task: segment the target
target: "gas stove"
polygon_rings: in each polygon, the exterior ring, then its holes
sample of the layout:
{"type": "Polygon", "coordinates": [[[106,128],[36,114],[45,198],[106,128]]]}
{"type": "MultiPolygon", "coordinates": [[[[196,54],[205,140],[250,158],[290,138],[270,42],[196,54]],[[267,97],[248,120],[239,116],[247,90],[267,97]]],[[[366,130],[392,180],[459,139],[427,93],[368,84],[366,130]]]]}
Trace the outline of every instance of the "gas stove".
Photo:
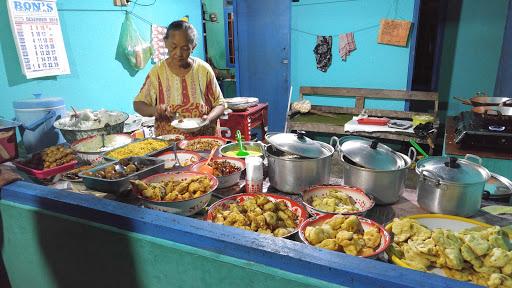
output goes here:
{"type": "Polygon", "coordinates": [[[474,114],[470,111],[465,111],[460,114],[455,132],[455,143],[459,144],[463,147],[468,148],[488,148],[504,150],[510,150],[512,143],[512,123],[509,125],[504,125],[504,123],[494,123],[488,122],[474,116],[474,114]]]}

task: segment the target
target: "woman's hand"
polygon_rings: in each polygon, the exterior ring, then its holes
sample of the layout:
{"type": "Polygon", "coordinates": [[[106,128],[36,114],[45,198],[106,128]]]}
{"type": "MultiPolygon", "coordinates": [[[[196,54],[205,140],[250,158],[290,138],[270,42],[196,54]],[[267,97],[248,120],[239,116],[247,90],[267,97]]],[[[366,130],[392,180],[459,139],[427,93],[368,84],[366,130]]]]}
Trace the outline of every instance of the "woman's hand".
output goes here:
{"type": "Polygon", "coordinates": [[[209,115],[204,115],[203,114],[202,119],[205,123],[206,121],[206,125],[210,124],[211,121],[210,120],[208,116],[209,115]]]}
{"type": "Polygon", "coordinates": [[[156,115],[160,115],[164,116],[164,115],[171,119],[173,119],[176,117],[176,113],[172,111],[171,107],[170,106],[161,104],[156,107],[156,115]]]}

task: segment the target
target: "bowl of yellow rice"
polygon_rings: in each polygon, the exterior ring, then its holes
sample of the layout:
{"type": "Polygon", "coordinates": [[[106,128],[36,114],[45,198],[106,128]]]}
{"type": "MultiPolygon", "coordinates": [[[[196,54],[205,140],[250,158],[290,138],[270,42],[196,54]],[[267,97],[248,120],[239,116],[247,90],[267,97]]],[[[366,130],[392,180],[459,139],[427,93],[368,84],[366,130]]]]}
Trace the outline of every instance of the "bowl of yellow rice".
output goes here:
{"type": "Polygon", "coordinates": [[[110,151],[105,153],[103,156],[105,159],[114,161],[125,158],[129,157],[142,156],[151,156],[155,155],[164,151],[175,149],[175,143],[166,140],[154,138],[144,138],[133,142],[110,151]]]}

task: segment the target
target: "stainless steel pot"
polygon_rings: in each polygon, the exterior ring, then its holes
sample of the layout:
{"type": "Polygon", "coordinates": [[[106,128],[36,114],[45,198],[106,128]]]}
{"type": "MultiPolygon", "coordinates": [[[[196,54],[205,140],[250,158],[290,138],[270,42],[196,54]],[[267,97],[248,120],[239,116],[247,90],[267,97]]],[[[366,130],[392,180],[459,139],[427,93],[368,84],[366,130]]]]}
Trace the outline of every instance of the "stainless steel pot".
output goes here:
{"type": "Polygon", "coordinates": [[[323,156],[316,158],[309,158],[285,152],[271,145],[265,146],[265,156],[267,157],[269,172],[269,180],[271,185],[280,191],[287,193],[299,194],[311,186],[325,184],[329,183],[332,157],[334,152],[334,148],[328,144],[315,141],[323,151],[323,156]]]}
{"type": "Polygon", "coordinates": [[[480,210],[482,195],[486,182],[491,176],[488,170],[481,165],[481,159],[475,155],[467,154],[464,159],[458,159],[454,157],[428,157],[417,162],[416,172],[420,175],[417,186],[418,204],[423,208],[433,213],[438,213],[462,216],[466,217],[474,214],[480,210]],[[468,160],[472,158],[479,162],[477,163],[468,160]]]}
{"type": "MultiPolygon", "coordinates": [[[[337,142],[336,149],[340,152],[340,156],[343,166],[343,179],[345,185],[360,187],[367,193],[374,197],[376,204],[384,205],[394,203],[398,201],[403,193],[408,169],[415,157],[416,151],[411,147],[408,156],[397,152],[380,143],[376,145],[374,141],[361,137],[347,136],[338,140],[335,136],[331,140],[331,144],[336,141],[337,142]],[[380,154],[389,149],[388,153],[392,153],[386,157],[375,156],[382,159],[389,158],[391,164],[395,163],[398,166],[389,165],[390,169],[382,169],[374,167],[384,167],[383,163],[371,163],[371,161],[365,161],[361,164],[355,162],[350,158],[345,155],[341,147],[345,142],[355,140],[360,141],[361,139],[368,141],[369,149],[376,149],[380,145],[384,146],[376,153],[380,154]],[[396,161],[397,157],[401,161],[396,161]]],[[[372,153],[364,146],[360,152],[351,151],[351,156],[372,153]]],[[[361,159],[369,160],[373,157],[362,157],[361,159]]]]}

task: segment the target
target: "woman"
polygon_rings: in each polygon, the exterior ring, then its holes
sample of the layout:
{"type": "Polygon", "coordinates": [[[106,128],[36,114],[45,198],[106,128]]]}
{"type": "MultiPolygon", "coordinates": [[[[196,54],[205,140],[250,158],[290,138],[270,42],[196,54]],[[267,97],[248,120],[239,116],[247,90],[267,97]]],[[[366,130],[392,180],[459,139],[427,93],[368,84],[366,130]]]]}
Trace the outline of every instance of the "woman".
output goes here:
{"type": "Polygon", "coordinates": [[[190,56],[196,45],[197,32],[190,23],[183,21],[175,21],[168,26],[164,40],[169,55],[167,59],[156,64],[149,73],[139,93],[134,100],[134,110],[143,116],[150,117],[155,116],[155,132],[156,136],[170,134],[181,134],[186,136],[207,135],[220,135],[218,122],[218,118],[223,114],[225,108],[223,96],[212,69],[208,64],[200,59],[190,56]],[[176,118],[197,118],[202,117],[207,123],[202,129],[195,133],[187,134],[171,126],[171,122],[176,118]]]}

